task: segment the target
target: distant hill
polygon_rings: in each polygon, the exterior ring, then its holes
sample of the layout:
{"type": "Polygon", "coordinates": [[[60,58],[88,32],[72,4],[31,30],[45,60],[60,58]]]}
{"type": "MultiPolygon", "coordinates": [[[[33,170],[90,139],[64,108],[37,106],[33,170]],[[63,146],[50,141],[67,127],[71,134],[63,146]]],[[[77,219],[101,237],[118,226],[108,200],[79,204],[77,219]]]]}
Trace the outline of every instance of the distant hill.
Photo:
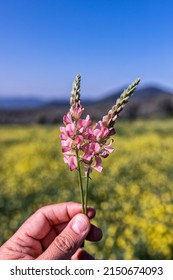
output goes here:
{"type": "MultiPolygon", "coordinates": [[[[38,99],[12,100],[7,100],[2,103],[2,99],[0,99],[0,124],[21,123],[19,124],[34,123],[57,123],[62,122],[63,115],[69,110],[69,100],[65,101],[60,101],[56,100],[47,102],[38,99]],[[9,102],[7,105],[7,101],[9,102]]],[[[127,105],[122,112],[120,116],[121,120],[126,118],[130,119],[141,118],[157,118],[168,117],[173,116],[173,93],[157,87],[150,86],[142,88],[135,91],[134,95],[130,99],[127,105]]],[[[97,120],[107,113],[110,108],[115,104],[116,100],[122,92],[122,90],[113,92],[101,99],[96,101],[92,102],[83,101],[82,103],[85,108],[85,113],[90,115],[94,120],[97,120]]]]}
{"type": "MultiPolygon", "coordinates": [[[[121,113],[120,117],[123,118],[139,118],[137,117],[145,118],[160,117],[173,116],[173,92],[169,92],[163,89],[156,87],[152,86],[148,86],[140,89],[137,89],[121,113]]],[[[123,89],[122,90],[111,94],[104,98],[98,101],[87,106],[87,111],[94,117],[100,118],[103,114],[106,114],[109,109],[114,105],[117,99],[120,95],[122,93],[123,89]],[[94,110],[92,109],[94,105],[94,110]]]]}
{"type": "Polygon", "coordinates": [[[47,103],[41,99],[35,98],[30,98],[10,97],[7,98],[5,97],[1,98],[0,99],[0,109],[14,109],[31,108],[38,107],[43,105],[47,103]]]}

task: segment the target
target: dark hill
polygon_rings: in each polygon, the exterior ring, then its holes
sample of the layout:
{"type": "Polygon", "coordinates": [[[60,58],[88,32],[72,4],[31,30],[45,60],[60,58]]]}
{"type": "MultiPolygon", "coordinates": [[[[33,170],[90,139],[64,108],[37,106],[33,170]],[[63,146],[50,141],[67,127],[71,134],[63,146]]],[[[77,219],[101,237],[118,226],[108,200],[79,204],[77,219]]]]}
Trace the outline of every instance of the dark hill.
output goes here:
{"type": "MultiPolygon", "coordinates": [[[[122,112],[120,116],[122,118],[136,118],[140,117],[144,118],[161,117],[173,116],[173,93],[164,90],[159,88],[149,86],[151,87],[146,87],[139,89],[137,89],[122,112]]],[[[111,94],[107,97],[97,101],[87,106],[87,112],[93,117],[100,118],[104,114],[106,114],[109,109],[114,105],[118,97],[119,97],[123,90],[111,94]]]]}
{"type": "MultiPolygon", "coordinates": [[[[127,118],[132,119],[140,117],[141,118],[160,118],[173,116],[173,93],[160,88],[156,87],[149,86],[136,90],[134,94],[130,99],[127,105],[122,112],[120,116],[121,119],[127,118]]],[[[37,106],[21,108],[8,108],[8,106],[5,108],[0,108],[0,124],[21,123],[21,124],[32,123],[57,123],[62,122],[63,115],[68,111],[69,107],[69,99],[67,102],[55,100],[48,103],[41,103],[37,106]]],[[[86,114],[90,114],[93,119],[97,120],[107,113],[110,108],[115,104],[116,100],[122,92],[122,90],[110,94],[106,97],[94,102],[82,102],[85,109],[86,114]]]]}

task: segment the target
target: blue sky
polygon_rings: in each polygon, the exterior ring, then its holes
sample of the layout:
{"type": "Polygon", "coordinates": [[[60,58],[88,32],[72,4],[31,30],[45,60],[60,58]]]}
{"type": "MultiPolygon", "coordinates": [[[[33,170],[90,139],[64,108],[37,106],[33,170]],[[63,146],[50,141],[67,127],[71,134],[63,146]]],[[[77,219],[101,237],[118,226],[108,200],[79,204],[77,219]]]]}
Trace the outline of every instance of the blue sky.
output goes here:
{"type": "Polygon", "coordinates": [[[71,85],[76,74],[80,73],[82,77],[81,88],[81,93],[84,98],[98,98],[133,81],[136,77],[140,76],[142,80],[141,87],[151,83],[173,89],[173,0],[167,0],[67,0],[6,0],[0,2],[0,96],[37,96],[47,98],[68,98],[71,90],[71,85]]]}

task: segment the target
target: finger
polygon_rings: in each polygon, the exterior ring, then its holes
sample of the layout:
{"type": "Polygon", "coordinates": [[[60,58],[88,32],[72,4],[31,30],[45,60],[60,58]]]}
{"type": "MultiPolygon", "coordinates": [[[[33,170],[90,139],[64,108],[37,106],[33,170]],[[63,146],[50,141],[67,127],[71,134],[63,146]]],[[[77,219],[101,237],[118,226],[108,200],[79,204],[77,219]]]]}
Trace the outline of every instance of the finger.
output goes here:
{"type": "MultiPolygon", "coordinates": [[[[48,248],[49,246],[53,241],[57,235],[58,235],[64,230],[68,223],[63,223],[63,224],[55,226],[55,227],[51,229],[51,230],[47,236],[41,240],[40,240],[42,244],[42,247],[44,250],[48,248]]],[[[97,241],[101,240],[102,236],[102,230],[99,228],[91,224],[90,230],[86,238],[86,240],[97,242],[97,241]]]]}
{"type": "Polygon", "coordinates": [[[86,238],[86,240],[92,241],[96,242],[94,241],[98,241],[102,239],[103,233],[102,235],[102,230],[94,225],[91,224],[91,227],[89,232],[86,238]]]}
{"type": "Polygon", "coordinates": [[[71,259],[74,260],[94,260],[94,257],[84,250],[85,249],[79,248],[75,254],[73,255],[71,259]]]}
{"type": "MultiPolygon", "coordinates": [[[[94,225],[92,224],[91,223],[91,227],[89,232],[86,238],[87,240],[92,241],[99,241],[102,237],[102,230],[94,225]]],[[[55,226],[54,229],[54,233],[57,235],[61,233],[59,232],[62,232],[67,225],[67,223],[63,223],[63,224],[55,226]]]]}
{"type": "Polygon", "coordinates": [[[54,240],[44,253],[39,256],[38,259],[47,260],[70,259],[74,254],[80,247],[87,235],[90,229],[90,222],[87,216],[83,214],[78,214],[74,217],[73,217],[66,227],[54,240]]]}
{"type": "MultiPolygon", "coordinates": [[[[77,214],[82,212],[82,208],[81,204],[72,202],[65,202],[67,203],[63,203],[46,206],[41,208],[30,217],[22,226],[19,230],[20,231],[21,231],[30,237],[37,239],[42,239],[47,236],[53,226],[56,225],[66,222],[68,222],[77,214]]],[[[95,216],[95,209],[90,207],[89,209],[88,207],[88,214],[89,218],[91,218],[95,216]]]]}

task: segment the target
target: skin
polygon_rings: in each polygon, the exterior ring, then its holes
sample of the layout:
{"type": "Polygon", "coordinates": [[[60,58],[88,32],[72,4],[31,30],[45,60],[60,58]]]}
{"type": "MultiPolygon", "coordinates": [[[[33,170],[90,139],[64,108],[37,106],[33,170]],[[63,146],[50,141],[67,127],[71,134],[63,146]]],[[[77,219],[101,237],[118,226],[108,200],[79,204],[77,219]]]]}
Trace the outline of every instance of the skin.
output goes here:
{"type": "Polygon", "coordinates": [[[49,205],[41,208],[28,218],[25,222],[9,240],[0,247],[0,260],[33,260],[37,259],[44,260],[63,260],[72,259],[77,260],[86,259],[84,260],[94,259],[89,253],[84,250],[81,246],[85,239],[92,241],[98,241],[102,238],[102,234],[101,230],[90,223],[90,220],[95,216],[96,212],[94,208],[88,207],[87,215],[81,214],[82,210],[81,204],[71,202],[49,205]]]}

